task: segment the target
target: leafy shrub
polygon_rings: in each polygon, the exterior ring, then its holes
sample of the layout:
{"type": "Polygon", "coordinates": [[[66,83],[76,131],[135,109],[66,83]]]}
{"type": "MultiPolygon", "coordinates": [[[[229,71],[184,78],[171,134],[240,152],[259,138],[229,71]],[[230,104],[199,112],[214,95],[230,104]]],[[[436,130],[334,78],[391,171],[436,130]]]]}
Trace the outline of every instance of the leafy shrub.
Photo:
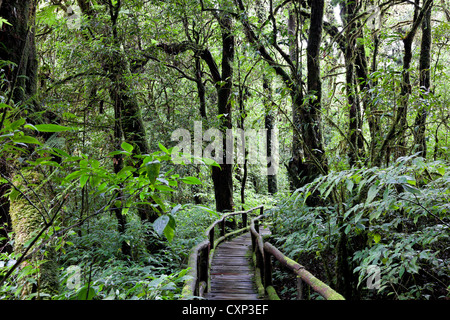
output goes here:
{"type": "MultiPolygon", "coordinates": [[[[324,272],[334,264],[329,262],[331,257],[335,264],[337,246],[341,232],[346,235],[346,246],[349,254],[347,258],[358,280],[355,286],[362,298],[376,294],[376,298],[411,299],[441,299],[449,295],[449,226],[450,189],[447,187],[450,180],[449,166],[441,161],[427,162],[421,158],[413,156],[398,159],[394,165],[386,168],[354,169],[331,173],[318,179],[295,192],[288,201],[273,212],[276,238],[287,254],[296,259],[300,259],[313,253],[324,262],[324,272]],[[368,285],[372,279],[369,270],[376,265],[379,271],[379,281],[373,286],[368,285]],[[307,206],[309,196],[322,206],[307,206]]],[[[329,282],[336,281],[336,271],[332,280],[330,276],[329,282]]]]}

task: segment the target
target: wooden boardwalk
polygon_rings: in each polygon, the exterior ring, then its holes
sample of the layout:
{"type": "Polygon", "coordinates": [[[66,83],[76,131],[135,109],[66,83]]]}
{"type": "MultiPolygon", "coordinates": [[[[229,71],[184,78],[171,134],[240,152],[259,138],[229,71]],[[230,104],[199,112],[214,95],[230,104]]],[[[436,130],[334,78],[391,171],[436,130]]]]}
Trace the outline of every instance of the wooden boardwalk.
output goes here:
{"type": "MultiPolygon", "coordinates": [[[[210,292],[207,293],[205,298],[211,300],[255,300],[264,299],[264,297],[259,297],[257,291],[256,284],[254,278],[255,274],[251,254],[251,236],[249,231],[229,241],[219,244],[215,251],[211,266],[210,276],[211,286],[210,292]]],[[[270,234],[270,230],[262,227],[261,234],[270,234]]]]}
{"type": "Polygon", "coordinates": [[[213,300],[259,300],[254,279],[254,270],[251,259],[251,238],[248,232],[229,241],[219,244],[214,254],[211,267],[211,289],[206,295],[206,299],[213,300]]]}

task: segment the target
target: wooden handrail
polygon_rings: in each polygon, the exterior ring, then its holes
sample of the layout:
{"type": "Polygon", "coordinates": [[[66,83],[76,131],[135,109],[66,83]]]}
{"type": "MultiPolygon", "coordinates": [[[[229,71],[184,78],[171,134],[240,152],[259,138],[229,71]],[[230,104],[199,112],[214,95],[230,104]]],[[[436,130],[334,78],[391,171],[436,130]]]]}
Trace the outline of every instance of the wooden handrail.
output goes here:
{"type": "MultiPolygon", "coordinates": [[[[272,285],[272,269],[271,256],[278,260],[281,264],[289,269],[296,275],[299,282],[297,287],[302,288],[303,282],[309,285],[312,289],[323,297],[328,300],[345,300],[343,296],[338,293],[330,287],[314,276],[301,265],[286,256],[278,250],[278,249],[268,242],[264,242],[259,230],[259,221],[264,217],[261,215],[251,220],[250,229],[252,240],[252,247],[254,258],[255,267],[257,279],[260,279],[261,284],[272,299],[279,299],[272,285]]],[[[300,288],[298,298],[302,299],[300,288]]]]}
{"type": "Polygon", "coordinates": [[[210,268],[214,251],[218,244],[228,238],[232,237],[249,230],[250,226],[248,225],[248,214],[257,210],[262,214],[265,206],[261,205],[245,211],[232,212],[225,214],[220,218],[215,221],[206,229],[205,234],[206,239],[201,242],[192,248],[189,255],[188,266],[189,270],[187,274],[190,277],[185,281],[182,293],[182,297],[187,300],[194,299],[198,297],[203,297],[205,293],[209,291],[210,283],[210,268]],[[228,219],[237,215],[241,215],[242,221],[242,228],[237,229],[238,225],[235,222],[231,227],[238,230],[235,230],[226,234],[227,220],[228,219]],[[219,228],[220,237],[215,240],[215,231],[219,228]]]}

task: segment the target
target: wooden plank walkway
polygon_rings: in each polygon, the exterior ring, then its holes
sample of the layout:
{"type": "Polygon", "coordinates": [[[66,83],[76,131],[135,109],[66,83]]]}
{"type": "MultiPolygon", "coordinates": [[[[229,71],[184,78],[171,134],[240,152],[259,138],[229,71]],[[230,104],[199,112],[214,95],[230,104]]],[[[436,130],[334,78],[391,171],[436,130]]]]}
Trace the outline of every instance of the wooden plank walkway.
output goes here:
{"type": "Polygon", "coordinates": [[[206,299],[213,300],[259,300],[254,279],[254,271],[251,259],[251,240],[250,233],[247,232],[229,241],[219,244],[215,251],[211,267],[211,289],[206,295],[206,299]]]}
{"type": "MultiPolygon", "coordinates": [[[[211,300],[257,300],[262,299],[258,295],[254,277],[254,269],[251,254],[251,236],[249,231],[229,241],[219,244],[215,251],[211,266],[210,276],[211,284],[210,292],[207,293],[205,298],[211,300]]],[[[270,229],[262,229],[261,234],[270,234],[270,229]]]]}

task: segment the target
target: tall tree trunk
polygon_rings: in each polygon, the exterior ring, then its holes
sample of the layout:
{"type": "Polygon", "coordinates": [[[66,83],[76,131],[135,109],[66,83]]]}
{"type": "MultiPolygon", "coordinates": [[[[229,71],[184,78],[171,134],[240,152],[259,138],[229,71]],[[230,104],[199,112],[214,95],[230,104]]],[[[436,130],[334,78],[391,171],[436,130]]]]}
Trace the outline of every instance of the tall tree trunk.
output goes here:
{"type": "MultiPolygon", "coordinates": [[[[17,66],[13,67],[9,65],[2,67],[6,81],[2,82],[0,90],[11,98],[7,103],[11,105],[20,103],[28,111],[28,115],[32,118],[33,112],[38,111],[37,105],[34,100],[37,89],[37,70],[38,64],[36,55],[35,38],[35,1],[13,0],[5,0],[1,2],[0,17],[5,18],[11,25],[4,24],[0,32],[0,60],[12,61],[17,66]]],[[[1,220],[11,222],[10,226],[14,234],[14,252],[21,254],[30,240],[41,230],[45,223],[52,223],[45,220],[41,213],[36,207],[39,201],[36,197],[36,192],[28,193],[28,200],[20,196],[10,201],[9,206],[2,202],[2,215],[1,220]]],[[[58,291],[58,269],[54,259],[52,247],[45,248],[46,256],[35,254],[31,261],[22,262],[21,268],[32,262],[38,264],[38,274],[34,276],[37,283],[33,286],[23,283],[23,295],[37,292],[53,295],[58,291]]],[[[22,171],[21,173],[14,173],[9,170],[5,159],[1,159],[2,164],[0,169],[2,175],[9,178],[17,188],[24,189],[28,184],[22,177],[38,185],[45,179],[40,173],[22,171]]],[[[9,186],[3,184],[0,189],[3,193],[9,191],[9,186]]],[[[2,198],[5,194],[0,194],[2,198]]]]}
{"type": "MultiPolygon", "coordinates": [[[[263,75],[263,88],[265,92],[264,104],[265,108],[265,114],[264,118],[265,124],[265,128],[267,131],[266,147],[266,151],[267,157],[273,161],[271,133],[275,126],[275,120],[273,114],[274,113],[272,105],[272,94],[271,85],[267,75],[263,75]]],[[[271,166],[276,165],[269,161],[267,164],[267,175],[268,193],[272,195],[278,191],[277,180],[277,174],[269,174],[271,166]]]]}
{"type": "MultiPolygon", "coordinates": [[[[266,141],[266,151],[267,157],[273,161],[272,156],[272,140],[270,134],[274,128],[276,119],[273,115],[274,111],[273,110],[272,95],[271,80],[265,72],[263,75],[264,105],[264,116],[265,128],[268,134],[266,141]]],[[[269,171],[273,163],[269,162],[267,164],[267,179],[268,193],[272,195],[278,191],[277,181],[277,177],[276,173],[272,174],[271,175],[269,171]]],[[[258,0],[255,5],[259,23],[263,23],[264,15],[264,9],[260,1],[258,0]]],[[[289,20],[290,27],[288,27],[288,31],[292,37],[294,37],[295,23],[293,22],[295,18],[292,12],[290,12],[289,20]]],[[[290,56],[293,57],[295,53],[291,51],[290,56]]],[[[291,44],[290,47],[293,48],[297,48],[291,44]]],[[[296,42],[296,39],[292,40],[296,42]]]]}
{"type": "MultiPolygon", "coordinates": [[[[0,60],[9,61],[15,64],[15,66],[8,64],[2,67],[1,72],[4,78],[0,85],[0,91],[6,96],[11,97],[10,101],[3,101],[10,104],[19,103],[28,106],[25,108],[30,109],[27,104],[32,104],[37,86],[37,59],[36,55],[34,31],[35,7],[33,1],[13,0],[5,0],[1,3],[0,10],[0,17],[5,18],[10,25],[4,24],[0,31],[0,60]]],[[[10,185],[1,183],[0,186],[0,235],[7,238],[9,230],[11,232],[11,219],[9,214],[10,206],[9,201],[3,196],[10,191],[10,185]]],[[[2,156],[0,167],[1,174],[7,176],[10,174],[7,169],[6,160],[2,156]]],[[[0,115],[6,114],[6,110],[0,108],[0,115]]],[[[0,241],[0,247],[6,246],[6,242],[0,241]]]]}
{"type": "MultiPolygon", "coordinates": [[[[314,170],[309,170],[308,175],[308,180],[311,181],[321,173],[327,172],[327,162],[325,154],[325,150],[322,139],[321,116],[321,110],[322,90],[320,74],[320,49],[322,37],[324,9],[324,0],[311,1],[311,14],[307,48],[306,50],[307,54],[307,101],[301,109],[301,117],[303,122],[301,127],[304,144],[306,160],[314,165],[314,170]]],[[[300,101],[296,101],[298,104],[300,101]]]]}
{"type": "Polygon", "coordinates": [[[427,154],[427,148],[425,132],[426,126],[426,121],[429,105],[429,99],[431,75],[430,71],[431,63],[431,46],[432,42],[431,21],[431,6],[425,14],[422,24],[422,36],[420,56],[419,67],[420,76],[419,86],[420,84],[421,97],[423,102],[418,111],[415,121],[415,152],[421,152],[422,157],[426,158],[427,154]]]}
{"type": "MultiPolygon", "coordinates": [[[[28,171],[14,176],[13,182],[16,188],[24,190],[27,197],[19,196],[12,201],[10,210],[12,226],[14,231],[14,251],[18,254],[24,254],[24,251],[28,245],[45,226],[51,223],[44,216],[43,210],[38,209],[42,200],[48,197],[43,191],[44,187],[30,192],[29,189],[39,185],[45,180],[42,174],[28,171]]],[[[21,266],[22,268],[29,265],[38,264],[38,268],[39,272],[35,275],[36,283],[27,282],[21,283],[22,289],[21,296],[25,297],[30,294],[37,293],[37,298],[41,299],[40,294],[46,294],[52,296],[58,293],[59,287],[58,265],[55,261],[55,252],[51,246],[45,247],[45,254],[38,252],[29,260],[23,262],[21,266]]],[[[42,299],[49,299],[45,295],[42,299]]]]}
{"type": "MultiPolygon", "coordinates": [[[[292,110],[292,120],[294,126],[292,136],[292,156],[288,163],[288,167],[291,189],[296,189],[300,187],[305,183],[310,182],[305,180],[308,165],[304,163],[304,154],[301,123],[302,121],[302,105],[304,101],[303,89],[300,84],[297,91],[291,94],[292,110]]],[[[292,61],[296,61],[298,56],[298,49],[296,33],[297,18],[292,9],[292,7],[289,11],[288,23],[289,45],[289,55],[292,61]]],[[[300,73],[299,77],[302,78],[302,67],[301,63],[298,69],[300,73]]]]}
{"type": "Polygon", "coordinates": [[[35,31],[34,27],[35,13],[35,1],[15,0],[4,0],[0,9],[0,17],[5,18],[11,25],[3,24],[3,28],[0,31],[0,60],[10,61],[16,64],[16,68],[9,65],[3,67],[6,80],[2,82],[1,91],[5,92],[9,90],[13,90],[12,99],[14,103],[20,102],[25,105],[32,105],[37,88],[37,68],[38,64],[35,46],[35,31]]]}
{"type": "MultiPolygon", "coordinates": [[[[216,83],[216,88],[218,96],[218,114],[221,115],[220,122],[221,129],[225,134],[225,130],[232,128],[231,116],[232,108],[230,98],[232,90],[233,71],[234,49],[234,36],[231,29],[232,25],[232,21],[229,16],[225,15],[219,18],[219,23],[221,27],[222,37],[222,68],[221,83],[216,83]]],[[[233,211],[234,202],[233,197],[232,164],[227,163],[226,158],[227,154],[226,150],[226,139],[223,139],[223,163],[218,167],[212,167],[212,178],[214,186],[216,205],[217,212],[233,211]]]]}
{"type": "MultiPolygon", "coordinates": [[[[121,119],[120,113],[121,113],[120,107],[120,103],[118,101],[118,97],[116,97],[114,105],[114,115],[115,120],[114,125],[114,135],[115,149],[119,151],[122,139],[122,132],[120,119],[121,119]]],[[[126,217],[122,213],[122,205],[118,206],[114,202],[112,210],[115,214],[117,219],[118,225],[118,231],[121,236],[125,235],[126,231],[126,217]]],[[[114,173],[118,174],[123,167],[123,156],[120,154],[113,156],[113,163],[114,173]]],[[[121,249],[123,254],[127,256],[131,257],[131,248],[129,244],[123,239],[121,241],[121,249]]],[[[118,196],[120,199],[123,195],[123,192],[120,189],[118,196]]],[[[119,187],[122,189],[122,186],[119,187]]]]}
{"type": "MultiPolygon", "coordinates": [[[[349,163],[352,167],[361,156],[360,152],[363,147],[361,137],[362,123],[359,101],[357,96],[355,70],[356,61],[358,56],[357,46],[358,30],[358,25],[355,19],[357,7],[357,2],[351,0],[343,4],[343,14],[342,18],[346,25],[346,43],[345,54],[346,76],[346,91],[349,110],[349,141],[350,145],[348,153],[349,159],[349,163]]],[[[358,62],[362,62],[360,58],[358,62]]]]}

